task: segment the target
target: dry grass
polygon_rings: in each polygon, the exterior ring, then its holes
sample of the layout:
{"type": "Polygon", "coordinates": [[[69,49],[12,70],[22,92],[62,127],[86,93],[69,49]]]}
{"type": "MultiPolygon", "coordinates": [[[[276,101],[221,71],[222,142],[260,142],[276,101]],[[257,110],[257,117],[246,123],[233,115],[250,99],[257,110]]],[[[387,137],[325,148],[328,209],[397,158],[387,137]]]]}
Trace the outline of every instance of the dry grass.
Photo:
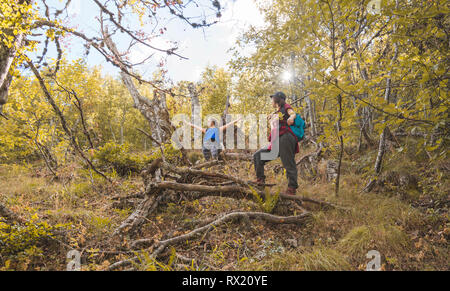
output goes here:
{"type": "MultiPolygon", "coordinates": [[[[328,201],[351,208],[350,212],[320,209],[313,205],[304,206],[314,213],[314,220],[305,227],[290,225],[274,225],[257,221],[230,224],[213,230],[207,236],[176,247],[176,251],[186,257],[194,259],[194,264],[187,266],[177,260],[169,267],[161,263],[145,262],[144,269],[166,269],[223,270],[363,270],[367,262],[366,255],[370,250],[377,250],[383,255],[383,269],[388,270],[449,270],[449,246],[447,241],[449,234],[448,212],[414,208],[409,201],[401,199],[394,193],[360,194],[365,179],[353,170],[354,163],[347,162],[343,173],[340,197],[334,197],[334,185],[324,181],[323,176],[315,181],[301,181],[299,194],[309,197],[328,201]]],[[[27,219],[36,213],[39,219],[53,225],[60,223],[71,224],[63,243],[72,248],[80,249],[89,254],[84,269],[101,269],[109,263],[124,257],[106,257],[98,250],[112,250],[116,247],[106,243],[113,229],[128,216],[132,209],[114,209],[111,197],[117,195],[125,195],[137,192],[143,183],[136,177],[121,179],[112,187],[89,173],[73,165],[61,170],[74,176],[70,182],[52,181],[47,177],[42,177],[36,167],[26,167],[15,165],[0,165],[0,200],[27,219]]],[[[197,201],[173,203],[159,209],[157,214],[148,218],[148,222],[140,229],[139,238],[154,238],[159,240],[180,234],[199,225],[205,219],[214,217],[221,213],[237,210],[252,211],[261,210],[261,204],[224,198],[205,198],[197,201]]],[[[217,170],[249,180],[254,178],[251,163],[239,163],[233,162],[217,170]]],[[[48,254],[48,260],[35,269],[65,269],[64,246],[58,252],[48,254]]],[[[269,182],[279,184],[272,191],[284,190],[285,180],[283,173],[272,175],[268,166],[269,182]]]]}
{"type": "Polygon", "coordinates": [[[244,270],[251,270],[262,271],[266,270],[281,271],[335,271],[355,270],[347,260],[345,255],[336,250],[322,246],[315,246],[313,247],[307,248],[301,251],[288,251],[281,254],[277,254],[258,262],[250,262],[243,267],[244,270]]]}
{"type": "MultiPolygon", "coordinates": [[[[105,183],[94,177],[94,184],[92,184],[90,176],[80,169],[72,169],[74,176],[73,181],[55,181],[47,177],[41,177],[40,166],[30,167],[15,165],[0,165],[0,201],[27,220],[36,215],[39,221],[45,221],[51,225],[66,224],[64,237],[60,239],[64,241],[60,246],[59,251],[48,254],[48,261],[42,262],[44,266],[37,267],[37,269],[50,270],[61,270],[65,268],[65,253],[72,248],[86,251],[91,249],[104,248],[104,239],[108,238],[114,228],[130,213],[126,210],[116,210],[111,208],[111,196],[117,194],[113,191],[106,191],[105,183]]],[[[34,265],[30,264],[29,269],[34,265]]],[[[35,258],[41,260],[43,258],[35,258]]]]}

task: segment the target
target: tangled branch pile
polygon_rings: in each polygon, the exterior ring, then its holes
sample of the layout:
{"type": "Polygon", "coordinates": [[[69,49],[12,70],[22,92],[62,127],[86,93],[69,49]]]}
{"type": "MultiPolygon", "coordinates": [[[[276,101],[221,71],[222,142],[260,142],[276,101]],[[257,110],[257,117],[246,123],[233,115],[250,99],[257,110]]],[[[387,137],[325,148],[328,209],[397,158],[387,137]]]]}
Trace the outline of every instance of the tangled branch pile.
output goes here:
{"type": "MultiPolygon", "coordinates": [[[[257,202],[266,199],[268,195],[276,196],[276,203],[283,201],[287,202],[294,208],[296,213],[288,216],[280,216],[263,212],[247,212],[241,211],[221,214],[216,218],[202,226],[189,231],[181,235],[157,242],[152,239],[140,239],[132,241],[129,245],[132,250],[148,248],[153,251],[151,257],[155,259],[163,255],[167,248],[195,238],[203,234],[205,235],[211,230],[229,222],[246,221],[250,219],[261,220],[269,223],[280,224],[291,224],[304,225],[312,217],[311,213],[302,207],[303,203],[312,203],[324,208],[335,208],[347,210],[333,204],[308,198],[277,193],[270,194],[262,188],[268,189],[271,185],[259,186],[239,178],[210,170],[212,167],[222,168],[223,164],[219,161],[209,162],[191,167],[177,167],[158,158],[143,173],[145,184],[145,192],[139,196],[143,198],[134,211],[114,232],[113,237],[134,236],[139,228],[146,221],[148,216],[155,213],[159,206],[175,201],[191,201],[206,197],[225,197],[235,199],[244,199],[257,202]]],[[[139,258],[136,257],[112,264],[108,269],[112,270],[130,265],[139,258]]],[[[135,195],[121,199],[135,198],[135,195]]]]}

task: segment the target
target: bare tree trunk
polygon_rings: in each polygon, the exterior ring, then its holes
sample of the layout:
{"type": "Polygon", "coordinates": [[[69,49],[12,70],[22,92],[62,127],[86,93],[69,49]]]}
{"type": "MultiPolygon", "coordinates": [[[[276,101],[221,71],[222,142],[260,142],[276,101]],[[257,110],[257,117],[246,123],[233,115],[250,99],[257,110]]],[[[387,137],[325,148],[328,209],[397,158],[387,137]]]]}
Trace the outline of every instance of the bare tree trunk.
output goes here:
{"type": "Polygon", "coordinates": [[[200,107],[199,94],[196,88],[194,83],[189,83],[188,88],[191,100],[191,112],[194,112],[195,108],[196,107],[200,107]]]}
{"type": "MultiPolygon", "coordinates": [[[[199,98],[199,94],[196,88],[194,83],[190,83],[188,86],[188,90],[190,95],[191,101],[191,123],[196,125],[202,127],[201,120],[201,108],[199,98]]],[[[201,148],[202,133],[198,130],[194,130],[194,149],[201,148]]]]}
{"type": "Polygon", "coordinates": [[[42,90],[47,100],[60,120],[61,126],[68,137],[70,142],[74,149],[79,155],[89,166],[93,170],[98,174],[111,183],[111,179],[109,178],[103,173],[97,169],[89,158],[85,154],[78,143],[74,134],[69,127],[63,114],[60,108],[59,108],[47,87],[42,77],[39,72],[31,61],[27,61],[30,68],[37,79],[42,90]]]}
{"type": "Polygon", "coordinates": [[[66,91],[71,95],[74,96],[75,100],[74,104],[78,110],[79,112],[83,130],[83,132],[89,144],[90,149],[94,149],[94,146],[90,135],[88,129],[86,121],[84,114],[82,102],[81,101],[74,90],[70,91],[66,91]]]}
{"type": "MultiPolygon", "coordinates": [[[[13,31],[10,29],[2,32],[7,35],[5,36],[14,38],[14,43],[10,48],[6,47],[3,43],[0,43],[0,116],[2,113],[2,107],[7,101],[9,87],[11,83],[12,79],[12,75],[10,73],[11,67],[19,49],[24,45],[24,39],[25,37],[23,33],[20,33],[14,36],[13,31]]],[[[30,4],[31,0],[18,0],[19,4],[30,4]]],[[[21,13],[18,11],[12,11],[12,13],[21,13]]]]}
{"type": "Polygon", "coordinates": [[[344,143],[343,139],[342,132],[341,124],[343,116],[342,115],[343,111],[342,102],[342,97],[340,94],[338,97],[339,108],[338,109],[339,118],[337,124],[337,128],[338,136],[340,144],[340,150],[338,164],[337,174],[335,188],[335,193],[337,197],[339,195],[340,185],[340,181],[342,162],[344,150],[344,143]]]}
{"type": "Polygon", "coordinates": [[[120,142],[122,146],[125,142],[125,132],[124,134],[125,125],[127,114],[129,110],[129,108],[126,103],[124,103],[121,109],[122,109],[122,113],[120,123],[120,142]]]}
{"type": "Polygon", "coordinates": [[[314,99],[312,102],[313,109],[312,107],[313,120],[315,128],[315,131],[316,135],[319,135],[320,131],[321,133],[320,126],[318,126],[317,121],[317,115],[316,106],[316,102],[314,99]]]}
{"type": "MultiPolygon", "coordinates": [[[[370,147],[374,146],[376,144],[375,143],[370,136],[369,137],[368,131],[370,131],[370,110],[368,106],[362,108],[361,112],[359,111],[358,110],[360,129],[360,139],[358,147],[358,151],[360,151],[362,146],[362,139],[364,136],[364,138],[369,146],[370,147]]],[[[369,81],[369,77],[365,68],[361,68],[359,61],[356,61],[356,66],[362,79],[366,81],[369,81]]],[[[368,95],[366,94],[365,93],[362,97],[367,99],[368,95]]],[[[356,104],[355,102],[355,106],[356,108],[356,104]]]]}
{"type": "Polygon", "coordinates": [[[126,111],[124,110],[122,114],[120,125],[120,144],[123,145],[125,141],[124,140],[124,127],[126,119],[126,111]]]}
{"type": "MultiPolygon", "coordinates": [[[[170,116],[167,107],[165,93],[154,91],[154,95],[152,100],[142,96],[134,84],[132,79],[125,68],[120,54],[115,44],[112,40],[106,29],[103,33],[105,43],[114,56],[118,61],[118,63],[121,68],[121,76],[124,83],[133,99],[135,108],[139,110],[149,123],[151,131],[150,137],[153,142],[162,149],[162,145],[166,143],[171,139],[174,128],[170,121],[170,116]]],[[[149,214],[154,211],[163,197],[164,193],[153,193],[155,194],[146,196],[136,209],[119,227],[115,232],[115,235],[121,234],[125,230],[133,230],[143,223],[149,214]]],[[[154,177],[156,181],[162,181],[162,172],[160,168],[156,170],[154,177]]],[[[184,160],[187,161],[186,153],[182,150],[184,160]]]]}
{"type": "MultiPolygon", "coordinates": [[[[389,128],[385,127],[380,137],[379,147],[374,169],[375,171],[375,175],[378,176],[381,172],[381,168],[385,152],[386,143],[386,139],[388,134],[389,128]]],[[[384,96],[386,102],[389,104],[392,91],[392,81],[393,69],[391,69],[386,83],[385,98],[384,96]]],[[[394,45],[394,54],[391,60],[391,66],[397,59],[399,50],[397,41],[394,45]]],[[[372,179],[366,186],[364,190],[366,192],[370,192],[375,185],[376,179],[372,179]]],[[[397,33],[397,26],[398,25],[394,24],[393,34],[397,33]]],[[[398,8],[398,0],[396,0],[396,5],[398,8]]],[[[387,120],[387,116],[384,121],[385,123],[387,120]]]]}
{"type": "Polygon", "coordinates": [[[112,127],[112,126],[110,119],[108,123],[110,131],[113,139],[116,144],[117,142],[117,141],[114,131],[112,127]]]}
{"type": "Polygon", "coordinates": [[[22,33],[16,36],[14,44],[11,48],[6,48],[2,43],[0,46],[0,113],[1,115],[3,105],[6,104],[8,95],[9,87],[11,83],[12,79],[12,75],[10,74],[10,70],[13,62],[16,56],[17,51],[23,44],[24,37],[22,33]]]}
{"type": "MultiPolygon", "coordinates": [[[[340,151],[339,155],[338,164],[337,175],[335,185],[335,193],[337,197],[339,195],[341,170],[343,156],[344,150],[344,143],[341,123],[343,118],[343,111],[342,96],[340,93],[337,97],[338,105],[338,120],[336,125],[337,129],[338,139],[340,143],[340,151]]],[[[329,10],[331,17],[331,32],[330,36],[331,40],[330,39],[331,44],[330,45],[332,56],[332,65],[334,70],[336,71],[338,70],[338,66],[336,54],[336,24],[334,18],[334,13],[332,8],[329,2],[327,2],[329,10]]],[[[338,81],[336,78],[334,81],[337,87],[338,81]]]]}
{"type": "Polygon", "coordinates": [[[371,126],[371,113],[370,108],[366,107],[364,108],[363,109],[363,114],[362,112],[363,118],[363,124],[361,128],[361,131],[369,146],[373,146],[375,145],[375,141],[370,137],[369,132],[371,132],[372,131],[371,126]]]}
{"type": "MultiPolygon", "coordinates": [[[[233,126],[233,127],[226,129],[223,134],[223,140],[222,138],[223,144],[225,149],[230,148],[235,148],[235,145],[227,145],[227,143],[232,141],[236,142],[238,139],[238,137],[245,137],[245,135],[242,131],[238,126],[233,126]],[[228,140],[227,138],[228,134],[228,130],[232,130],[233,132],[233,138],[232,140],[228,140]]],[[[227,120],[227,116],[229,112],[231,105],[231,96],[229,95],[228,94],[226,102],[225,109],[222,115],[222,123],[224,124],[228,124],[226,123],[231,122],[231,120],[227,120]]],[[[229,157],[229,153],[226,153],[226,149],[223,154],[226,155],[228,159],[229,157]]]]}
{"type": "Polygon", "coordinates": [[[121,124],[120,131],[120,144],[123,145],[124,143],[124,128],[123,124],[121,124]]]}
{"type": "Polygon", "coordinates": [[[222,116],[223,122],[225,125],[227,121],[226,120],[226,116],[228,115],[229,111],[229,109],[231,105],[230,101],[231,97],[229,94],[227,97],[225,109],[222,116]]]}
{"type": "Polygon", "coordinates": [[[37,127],[33,141],[41,154],[47,167],[56,179],[58,177],[56,173],[56,170],[58,167],[57,159],[52,155],[49,149],[45,145],[41,144],[38,140],[40,128],[39,122],[37,126],[37,127]]]}
{"type": "MultiPolygon", "coordinates": [[[[172,133],[174,129],[170,121],[169,113],[167,107],[165,93],[154,91],[153,99],[151,100],[142,96],[134,84],[130,75],[123,68],[120,73],[124,83],[133,99],[135,108],[139,110],[149,123],[152,137],[161,144],[167,143],[171,137],[172,133]]],[[[120,62],[121,60],[121,56],[116,46],[106,31],[104,35],[105,42],[109,49],[120,62]]]]}
{"type": "Polygon", "coordinates": [[[308,109],[308,113],[311,127],[310,125],[311,137],[313,138],[317,136],[317,133],[316,126],[314,118],[315,114],[314,113],[314,109],[310,97],[307,97],[306,100],[308,109]]]}

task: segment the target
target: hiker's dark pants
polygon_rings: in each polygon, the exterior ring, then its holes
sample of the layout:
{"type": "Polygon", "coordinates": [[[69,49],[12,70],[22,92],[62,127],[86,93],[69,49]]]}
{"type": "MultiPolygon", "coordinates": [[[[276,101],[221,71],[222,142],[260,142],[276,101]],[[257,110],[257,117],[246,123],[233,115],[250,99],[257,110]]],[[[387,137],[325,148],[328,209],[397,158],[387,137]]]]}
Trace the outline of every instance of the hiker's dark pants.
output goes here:
{"type": "Polygon", "coordinates": [[[206,141],[203,145],[203,150],[202,150],[205,160],[209,161],[212,158],[216,160],[218,159],[221,152],[220,144],[216,142],[206,141]]]}
{"type": "Polygon", "coordinates": [[[208,161],[212,159],[216,160],[219,159],[219,155],[220,155],[222,151],[220,149],[216,150],[211,150],[203,148],[203,150],[202,150],[205,160],[208,161]]]}
{"type": "MultiPolygon", "coordinates": [[[[279,152],[278,157],[281,157],[282,164],[286,171],[289,184],[288,185],[289,188],[298,189],[298,171],[296,166],[295,155],[297,140],[292,134],[288,132],[282,135],[279,140],[279,152]]],[[[265,180],[264,167],[269,160],[262,160],[261,154],[264,152],[266,153],[271,152],[265,147],[255,153],[253,157],[256,174],[257,178],[265,180]]]]}

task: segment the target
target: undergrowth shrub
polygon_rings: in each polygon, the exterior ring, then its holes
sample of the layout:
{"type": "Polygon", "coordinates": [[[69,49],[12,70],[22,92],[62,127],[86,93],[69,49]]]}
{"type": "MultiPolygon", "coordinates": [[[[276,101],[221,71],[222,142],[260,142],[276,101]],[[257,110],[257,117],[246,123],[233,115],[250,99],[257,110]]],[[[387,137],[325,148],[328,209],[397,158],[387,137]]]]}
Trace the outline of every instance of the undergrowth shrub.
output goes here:
{"type": "Polygon", "coordinates": [[[112,142],[106,144],[102,147],[95,151],[93,156],[93,160],[96,166],[103,170],[111,171],[112,170],[122,177],[130,174],[131,173],[139,173],[143,169],[145,165],[149,163],[151,159],[151,157],[141,154],[134,154],[130,152],[129,145],[127,144],[120,145],[112,142]]]}
{"type": "Polygon", "coordinates": [[[104,234],[109,232],[112,228],[113,227],[112,223],[112,219],[107,217],[105,217],[93,216],[89,218],[88,225],[88,232],[100,237],[104,234]]]}
{"type": "Polygon", "coordinates": [[[82,181],[84,182],[76,183],[72,184],[70,188],[70,192],[74,195],[78,197],[83,197],[91,192],[92,188],[90,183],[86,181],[82,181]]]}
{"type": "Polygon", "coordinates": [[[42,255],[42,247],[44,243],[50,239],[54,239],[58,235],[58,231],[68,227],[68,225],[58,224],[53,226],[48,224],[47,222],[37,222],[37,216],[33,216],[29,221],[22,225],[14,224],[8,224],[0,219],[0,261],[7,269],[11,262],[12,261],[17,262],[32,257],[38,257],[42,255]]]}
{"type": "Polygon", "coordinates": [[[181,151],[175,148],[171,143],[167,144],[165,144],[160,148],[155,148],[150,156],[150,160],[154,160],[162,157],[161,149],[163,151],[166,161],[172,163],[177,164],[177,162],[181,161],[182,155],[181,151]]]}
{"type": "Polygon", "coordinates": [[[193,151],[194,152],[189,152],[187,155],[190,162],[195,165],[195,164],[203,159],[203,154],[201,152],[193,151]]]}
{"type": "Polygon", "coordinates": [[[255,199],[262,211],[266,213],[272,213],[275,207],[276,207],[279,200],[280,191],[275,192],[277,193],[271,194],[270,191],[265,190],[265,197],[261,197],[255,189],[250,186],[250,189],[255,198],[255,199]]]}

